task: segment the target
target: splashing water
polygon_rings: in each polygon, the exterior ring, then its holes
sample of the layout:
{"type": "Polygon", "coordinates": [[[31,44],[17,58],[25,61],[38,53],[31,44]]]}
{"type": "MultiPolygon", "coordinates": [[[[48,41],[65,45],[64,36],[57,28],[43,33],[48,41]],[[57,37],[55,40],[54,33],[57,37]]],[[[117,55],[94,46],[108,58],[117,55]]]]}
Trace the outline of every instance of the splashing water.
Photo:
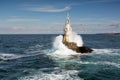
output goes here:
{"type": "MultiPolygon", "coordinates": [[[[53,43],[53,47],[55,51],[54,51],[52,56],[63,58],[70,57],[72,55],[80,55],[80,53],[76,53],[76,52],[72,50],[67,48],[63,43],[62,40],[63,42],[63,37],[64,36],[60,35],[56,37],[53,43]]],[[[81,36],[76,34],[77,33],[72,32],[71,36],[72,36],[70,41],[74,42],[78,45],[76,46],[83,46],[83,41],[81,36]]]]}
{"type": "Polygon", "coordinates": [[[78,45],[76,46],[80,46],[79,47],[83,46],[83,41],[81,36],[76,33],[72,31],[71,36],[70,40],[71,38],[71,40],[69,41],[74,42],[78,45]]]}

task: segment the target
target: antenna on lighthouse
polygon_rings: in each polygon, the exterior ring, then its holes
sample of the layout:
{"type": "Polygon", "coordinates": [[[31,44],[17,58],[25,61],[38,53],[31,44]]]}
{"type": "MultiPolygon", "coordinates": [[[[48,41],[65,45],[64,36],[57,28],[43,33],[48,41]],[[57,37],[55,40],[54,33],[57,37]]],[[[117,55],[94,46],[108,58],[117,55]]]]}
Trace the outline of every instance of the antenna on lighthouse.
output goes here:
{"type": "Polygon", "coordinates": [[[70,28],[70,20],[69,13],[67,13],[66,22],[66,27],[69,26],[70,28]]]}

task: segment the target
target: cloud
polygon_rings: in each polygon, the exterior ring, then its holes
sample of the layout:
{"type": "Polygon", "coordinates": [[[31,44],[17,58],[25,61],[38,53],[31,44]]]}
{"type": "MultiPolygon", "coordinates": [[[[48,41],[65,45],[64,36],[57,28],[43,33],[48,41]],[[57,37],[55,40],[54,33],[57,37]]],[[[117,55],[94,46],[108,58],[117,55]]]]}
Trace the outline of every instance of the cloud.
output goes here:
{"type": "Polygon", "coordinates": [[[9,28],[12,30],[24,30],[25,28],[26,27],[17,26],[13,26],[9,28]]]}
{"type": "Polygon", "coordinates": [[[43,7],[31,7],[25,8],[30,11],[41,12],[62,12],[70,10],[71,8],[68,6],[62,8],[58,8],[51,6],[47,6],[43,7]]]}
{"type": "MultiPolygon", "coordinates": [[[[9,20],[7,21],[14,21],[12,22],[5,22],[7,23],[1,22],[2,23],[5,25],[0,25],[0,33],[9,33],[24,34],[33,34],[31,33],[36,34],[34,33],[39,34],[57,34],[61,33],[59,34],[63,33],[64,26],[65,26],[64,22],[52,22],[49,24],[45,24],[37,23],[39,24],[34,24],[30,22],[31,23],[27,24],[29,23],[25,24],[18,23],[16,24],[13,22],[18,21],[16,22],[22,21],[34,21],[38,19],[35,19],[35,20],[31,18],[32,19],[24,18],[12,17],[7,19],[4,21],[9,20]],[[15,19],[19,19],[17,20],[15,20],[15,19]],[[13,19],[14,19],[14,20],[11,20],[13,19]]],[[[98,22],[95,18],[95,21],[91,21],[92,18],[84,18],[86,19],[84,20],[85,19],[81,19],[84,21],[77,20],[79,21],[73,22],[71,22],[71,26],[73,30],[74,31],[78,33],[86,33],[84,34],[88,33],[86,34],[93,33],[105,33],[109,32],[109,33],[114,31],[115,32],[120,32],[119,29],[120,31],[120,21],[118,20],[102,20],[104,21],[100,20],[100,22],[98,19],[98,22]],[[85,21],[85,20],[90,20],[89,22],[85,21]]]]}
{"type": "Polygon", "coordinates": [[[28,28],[25,26],[0,26],[0,29],[9,30],[23,30],[28,28]]]}
{"type": "Polygon", "coordinates": [[[33,21],[31,22],[35,21],[39,21],[39,19],[34,19],[22,18],[9,18],[11,19],[7,19],[4,21],[11,22],[30,22],[33,21]]]}
{"type": "Polygon", "coordinates": [[[119,27],[120,25],[120,21],[119,23],[113,22],[78,22],[71,24],[74,26],[89,26],[89,27],[93,26],[98,27],[102,26],[105,27],[103,26],[112,27],[119,27]]]}

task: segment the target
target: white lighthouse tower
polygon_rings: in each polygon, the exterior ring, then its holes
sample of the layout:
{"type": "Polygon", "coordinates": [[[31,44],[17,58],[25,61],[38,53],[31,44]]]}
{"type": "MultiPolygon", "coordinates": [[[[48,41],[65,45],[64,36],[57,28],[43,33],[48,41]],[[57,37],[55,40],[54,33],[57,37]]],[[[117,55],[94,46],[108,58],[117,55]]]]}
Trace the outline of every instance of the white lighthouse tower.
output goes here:
{"type": "Polygon", "coordinates": [[[70,21],[69,14],[67,14],[65,26],[64,33],[63,42],[71,42],[71,39],[72,35],[71,37],[72,31],[72,29],[70,25],[70,21]]]}
{"type": "Polygon", "coordinates": [[[76,34],[76,33],[72,31],[72,29],[70,25],[70,21],[69,14],[67,14],[65,26],[63,38],[63,44],[68,48],[79,53],[89,53],[93,51],[91,48],[83,46],[83,41],[81,36],[76,34]]]}

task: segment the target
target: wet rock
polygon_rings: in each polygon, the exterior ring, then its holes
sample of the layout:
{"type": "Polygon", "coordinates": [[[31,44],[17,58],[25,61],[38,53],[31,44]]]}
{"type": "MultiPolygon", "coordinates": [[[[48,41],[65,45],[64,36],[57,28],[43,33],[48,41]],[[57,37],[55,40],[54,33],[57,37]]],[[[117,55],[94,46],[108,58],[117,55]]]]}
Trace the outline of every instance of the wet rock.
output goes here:
{"type": "Polygon", "coordinates": [[[91,48],[84,46],[82,47],[78,47],[76,51],[76,52],[85,53],[91,53],[93,50],[91,48]]]}
{"type": "Polygon", "coordinates": [[[84,46],[81,47],[77,46],[77,44],[73,42],[64,42],[62,43],[66,45],[65,46],[69,47],[68,48],[73,50],[74,51],[75,51],[79,53],[91,53],[93,50],[91,48],[84,46]]]}

